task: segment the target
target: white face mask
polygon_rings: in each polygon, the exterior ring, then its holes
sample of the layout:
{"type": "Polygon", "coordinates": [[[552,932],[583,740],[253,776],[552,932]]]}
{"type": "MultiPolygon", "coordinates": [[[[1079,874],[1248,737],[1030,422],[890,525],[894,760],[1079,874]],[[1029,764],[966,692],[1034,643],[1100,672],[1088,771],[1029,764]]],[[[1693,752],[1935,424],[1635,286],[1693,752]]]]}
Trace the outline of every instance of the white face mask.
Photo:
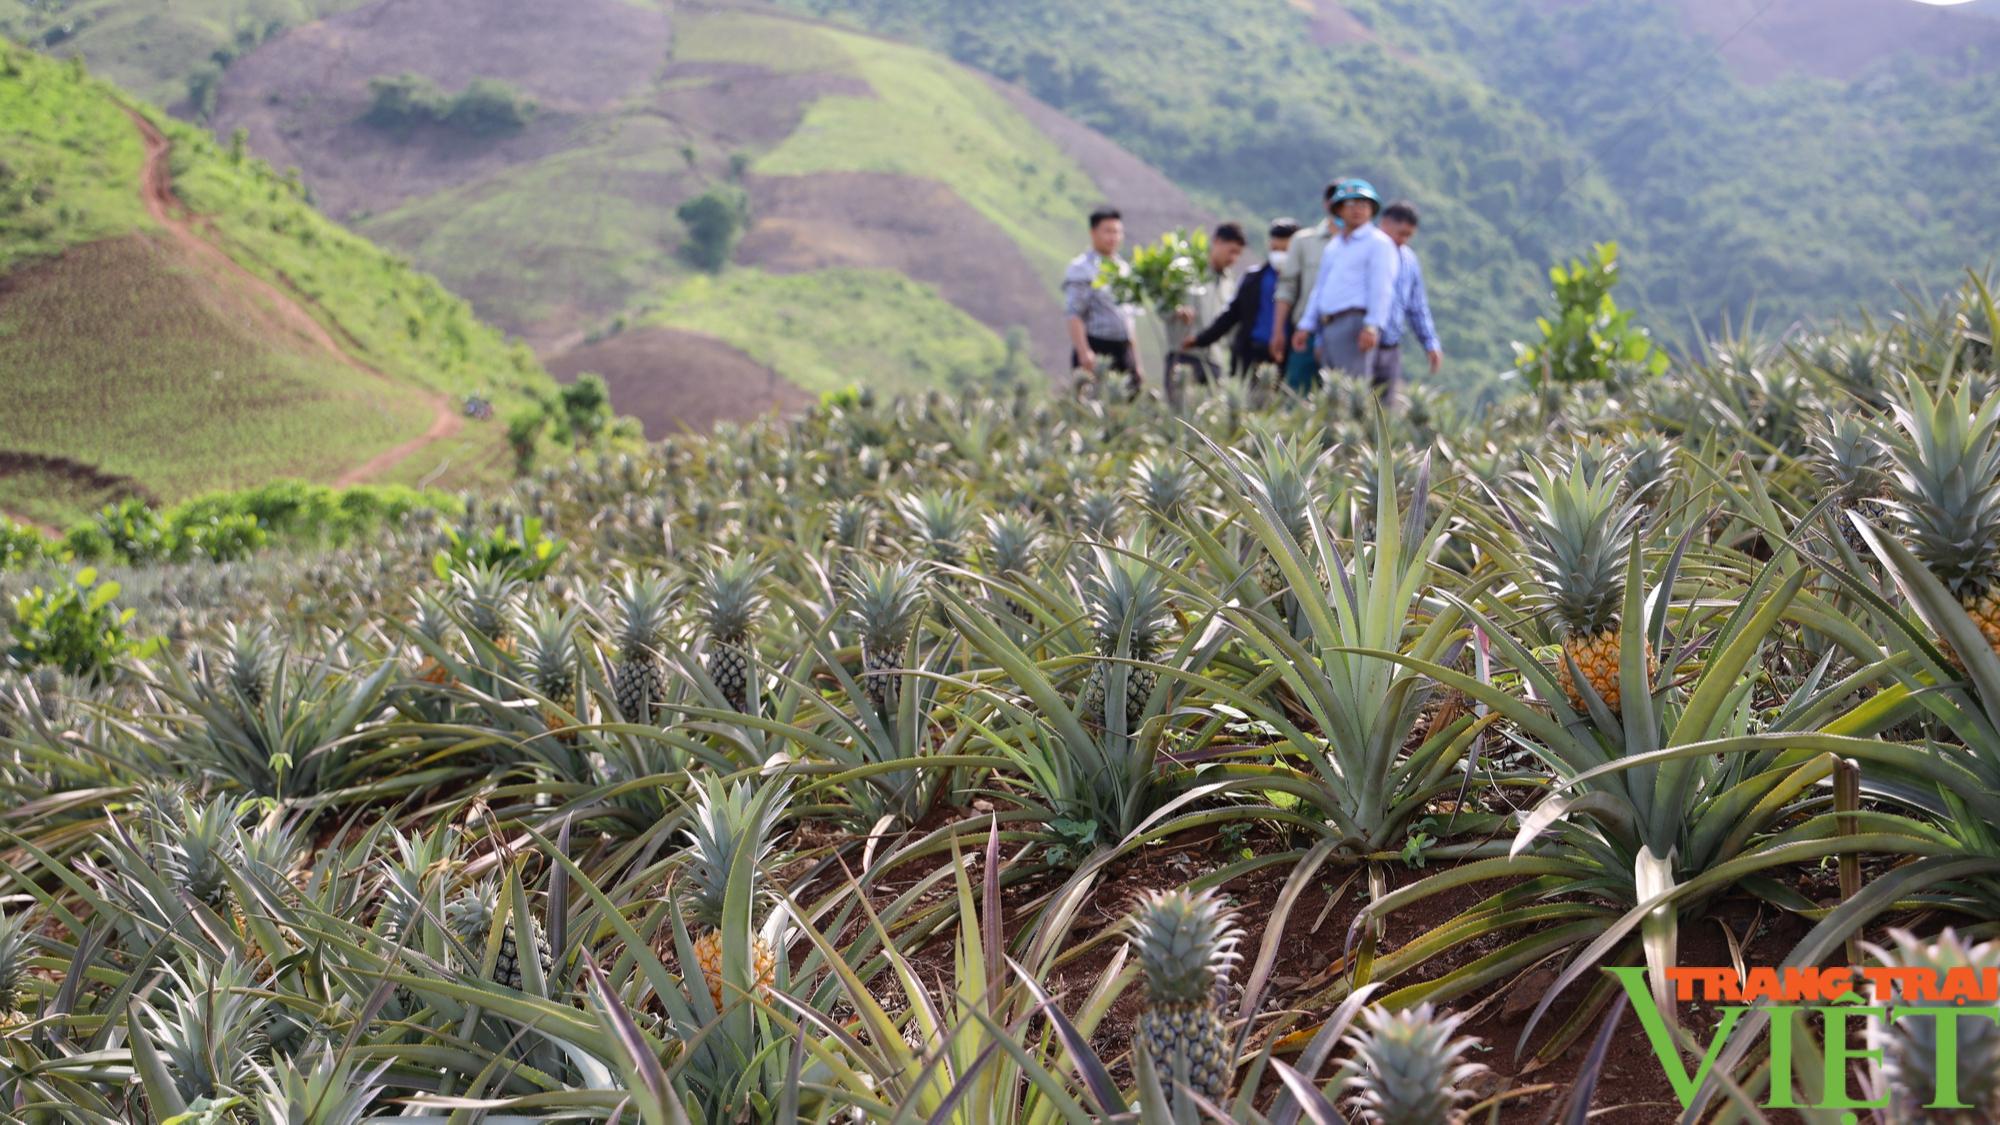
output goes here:
{"type": "Polygon", "coordinates": [[[1277,269],[1282,269],[1288,260],[1289,256],[1289,252],[1285,250],[1270,251],[1269,258],[1269,263],[1272,268],[1277,269]]]}

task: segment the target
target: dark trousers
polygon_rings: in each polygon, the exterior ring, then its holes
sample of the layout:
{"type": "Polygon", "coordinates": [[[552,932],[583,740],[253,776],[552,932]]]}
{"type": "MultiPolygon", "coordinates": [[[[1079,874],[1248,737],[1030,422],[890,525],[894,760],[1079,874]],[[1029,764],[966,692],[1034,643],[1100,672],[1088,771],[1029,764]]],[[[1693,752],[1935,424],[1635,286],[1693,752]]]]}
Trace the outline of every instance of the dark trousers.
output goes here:
{"type": "MultiPolygon", "coordinates": [[[[1131,340],[1115,340],[1091,336],[1087,338],[1091,350],[1113,370],[1129,373],[1135,371],[1131,340]]],[[[1071,357],[1072,369],[1081,366],[1080,356],[1072,349],[1071,357]]]]}

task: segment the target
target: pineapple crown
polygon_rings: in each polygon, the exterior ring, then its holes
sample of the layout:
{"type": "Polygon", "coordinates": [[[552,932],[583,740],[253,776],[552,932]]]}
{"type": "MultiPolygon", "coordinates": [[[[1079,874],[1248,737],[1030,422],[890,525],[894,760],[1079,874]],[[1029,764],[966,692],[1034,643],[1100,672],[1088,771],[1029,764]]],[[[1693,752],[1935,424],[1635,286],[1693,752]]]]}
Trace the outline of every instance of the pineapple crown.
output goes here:
{"type": "Polygon", "coordinates": [[[488,878],[465,887],[445,905],[443,917],[446,927],[454,938],[478,956],[482,952],[500,906],[501,890],[497,879],[488,878]]]}
{"type": "Polygon", "coordinates": [[[552,607],[540,606],[524,616],[522,623],[525,636],[521,654],[533,689],[545,696],[560,695],[573,680],[579,654],[576,632],[578,618],[575,611],[559,612],[552,607]]]}
{"type": "Polygon", "coordinates": [[[450,630],[454,627],[454,623],[443,605],[430,590],[420,590],[412,599],[411,628],[419,635],[441,647],[448,645],[450,630]]]}
{"type": "MultiPolygon", "coordinates": [[[[1889,1093],[1897,1107],[1910,1109],[1938,1104],[1942,1086],[1939,1016],[1910,1012],[1882,1021],[1871,1021],[1869,1047],[1881,1052],[1876,1068],[1877,1095],[1889,1093]]],[[[1989,1121],[2000,1115],[2000,1028],[1987,1021],[1956,1021],[1956,1098],[1972,1109],[1962,1120],[1989,1121]]],[[[1889,946],[1863,944],[1868,955],[1888,967],[1929,969],[1937,971],[1970,970],[1974,975],[2000,968],[2000,940],[1973,945],[1949,927],[1933,939],[1922,939],[1907,931],[1891,930],[1889,946]]],[[[1872,997],[1874,1003],[1894,1010],[1913,1003],[1899,985],[1892,994],[1872,997]]],[[[1922,1120],[1920,1113],[1894,1115],[1894,1120],[1922,1120]]],[[[1932,1002],[1921,998],[1912,1005],[1920,1007],[1932,1002]]]]}
{"type": "Polygon", "coordinates": [[[1154,892],[1145,897],[1131,915],[1128,942],[1146,978],[1149,999],[1154,1003],[1213,1003],[1237,960],[1242,931],[1213,888],[1197,892],[1182,888],[1154,892]]]}
{"type": "Polygon", "coordinates": [[[217,658],[217,667],[222,679],[237,696],[246,701],[260,701],[273,680],[281,654],[268,624],[246,629],[233,621],[224,623],[222,645],[217,658]]]}
{"type": "Polygon", "coordinates": [[[1140,458],[1133,466],[1130,490],[1134,501],[1170,520],[1179,519],[1194,496],[1198,480],[1197,471],[1187,459],[1151,453],[1140,458]]]}
{"type": "Polygon", "coordinates": [[[1415,1009],[1396,1012],[1377,1007],[1365,1008],[1345,1040],[1353,1054],[1352,1072],[1343,1083],[1352,1094],[1354,1107],[1367,1125],[1442,1125],[1456,1120],[1455,1108],[1472,1094],[1467,1085],[1487,1068],[1464,1058],[1479,1042],[1471,1036],[1453,1038],[1465,1019],[1465,1014],[1440,1017],[1428,1002],[1415,1009]]]}
{"type": "Polygon", "coordinates": [[[1890,479],[1894,498],[1888,509],[1906,534],[1913,552],[1960,601],[1983,593],[2000,579],[2000,396],[1985,397],[1975,409],[1968,384],[1934,397],[1917,379],[1906,380],[1891,406],[1895,429],[1884,429],[1884,441],[1893,465],[1890,479]]]}
{"type": "Polygon", "coordinates": [[[240,841],[233,799],[220,795],[206,805],[191,805],[177,789],[160,788],[146,794],[160,868],[176,886],[203,903],[216,908],[226,900],[229,888],[226,872],[240,857],[240,841]]]}
{"type": "Polygon", "coordinates": [[[1848,501],[1876,495],[1883,484],[1888,457],[1877,432],[1869,423],[1852,414],[1840,414],[1823,421],[1817,420],[1808,423],[1808,467],[1825,489],[1848,501]]]}
{"type": "Polygon", "coordinates": [[[898,510],[921,544],[927,557],[935,561],[955,565],[963,561],[975,526],[974,508],[966,493],[957,489],[931,489],[901,497],[897,503],[898,510]]]}
{"type": "Polygon", "coordinates": [[[787,810],[788,782],[780,780],[767,793],[745,780],[729,787],[711,776],[697,793],[689,829],[690,845],[687,855],[690,884],[687,894],[690,910],[697,922],[712,929],[720,926],[732,870],[740,856],[748,853],[752,898],[759,894],[762,867],[773,848],[775,828],[787,810]]]}
{"type": "Polygon", "coordinates": [[[461,571],[454,571],[452,577],[455,597],[469,627],[489,640],[498,640],[506,636],[515,616],[523,581],[512,567],[472,563],[461,571]]]}
{"type": "Polygon", "coordinates": [[[621,656],[629,660],[647,657],[662,643],[667,630],[670,606],[674,593],[673,589],[659,574],[627,574],[612,599],[613,634],[621,656]]]}
{"type": "Polygon", "coordinates": [[[1098,549],[1096,567],[1085,577],[1084,592],[1089,612],[1093,638],[1101,655],[1116,655],[1122,638],[1126,638],[1133,659],[1148,659],[1156,650],[1159,636],[1165,631],[1170,600],[1163,569],[1149,562],[1148,545],[1143,536],[1128,540],[1121,550],[1098,549]]]}
{"type": "Polygon", "coordinates": [[[737,641],[747,636],[769,604],[759,588],[769,570],[751,555],[734,555],[703,569],[697,585],[697,600],[699,611],[710,636],[722,641],[737,641]]]}
{"type": "Polygon", "coordinates": [[[1082,534],[1101,539],[1112,539],[1116,537],[1123,517],[1125,499],[1119,492],[1109,489],[1095,488],[1083,492],[1078,498],[1076,510],[1076,523],[1082,534]]]}
{"type": "Polygon", "coordinates": [[[866,560],[849,571],[845,583],[849,600],[848,614],[860,630],[864,645],[875,650],[900,649],[922,612],[925,598],[925,586],[921,572],[913,563],[866,560]]]}
{"type": "Polygon", "coordinates": [[[1623,448],[1624,469],[1623,475],[1628,496],[1653,503],[1665,485],[1674,466],[1676,446],[1668,437],[1654,430],[1629,438],[1623,448]]]}
{"type": "Polygon", "coordinates": [[[1581,450],[1552,469],[1538,461],[1531,461],[1527,555],[1542,587],[1534,599],[1541,608],[1552,610],[1565,632],[1596,635],[1617,624],[1624,597],[1624,571],[1640,511],[1635,503],[1621,496],[1624,465],[1618,457],[1581,450]]]}
{"type": "Polygon", "coordinates": [[[997,575],[1025,574],[1032,568],[1035,556],[1041,547],[1043,535],[1039,521],[1031,515],[1015,511],[1002,511],[986,518],[989,563],[997,575]]]}
{"type": "Polygon", "coordinates": [[[187,1102],[203,1097],[218,1098],[243,1087],[252,1079],[258,1057],[264,1053],[274,1002],[257,995],[252,969],[234,957],[220,964],[202,959],[188,973],[169,967],[169,983],[151,1003],[136,1008],[181,1097],[187,1102]]]}
{"type": "Polygon", "coordinates": [[[877,520],[876,510],[868,500],[859,498],[849,498],[833,502],[828,511],[828,534],[834,543],[854,549],[864,549],[874,536],[877,520]]]}
{"type": "Polygon", "coordinates": [[[1316,494],[1316,479],[1327,457],[1324,453],[1317,457],[1308,456],[1304,450],[1275,435],[1265,434],[1257,436],[1254,452],[1245,455],[1247,474],[1252,488],[1271,504],[1285,527],[1296,539],[1304,540],[1309,524],[1309,512],[1316,494]]]}
{"type": "Polygon", "coordinates": [[[16,1012],[19,1002],[19,988],[26,971],[26,959],[30,934],[23,917],[9,918],[0,911],[0,1018],[16,1012]]]}

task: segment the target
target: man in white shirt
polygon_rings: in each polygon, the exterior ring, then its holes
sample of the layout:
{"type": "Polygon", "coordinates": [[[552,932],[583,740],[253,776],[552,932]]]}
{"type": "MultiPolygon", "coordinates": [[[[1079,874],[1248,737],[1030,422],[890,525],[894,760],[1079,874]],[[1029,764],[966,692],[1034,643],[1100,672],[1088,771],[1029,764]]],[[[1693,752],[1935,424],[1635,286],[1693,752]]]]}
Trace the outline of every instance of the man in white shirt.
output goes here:
{"type": "MultiPolygon", "coordinates": [[[[1396,244],[1374,224],[1381,207],[1380,197],[1366,180],[1349,180],[1340,185],[1332,204],[1343,225],[1339,234],[1328,240],[1311,293],[1299,314],[1292,341],[1294,349],[1305,349],[1310,333],[1318,332],[1318,361],[1322,367],[1376,382],[1374,355],[1393,312],[1398,263],[1396,244]]],[[[1394,395],[1394,386],[1376,384],[1387,398],[1394,395]]]]}

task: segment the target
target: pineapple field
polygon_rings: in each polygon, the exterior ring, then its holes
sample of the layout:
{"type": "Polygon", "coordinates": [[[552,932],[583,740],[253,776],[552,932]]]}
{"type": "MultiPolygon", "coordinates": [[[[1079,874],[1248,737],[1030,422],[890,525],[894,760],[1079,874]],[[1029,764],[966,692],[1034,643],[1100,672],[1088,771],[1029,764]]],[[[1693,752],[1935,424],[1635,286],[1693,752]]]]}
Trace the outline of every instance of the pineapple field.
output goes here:
{"type": "Polygon", "coordinates": [[[1520,390],[1477,412],[1419,388],[1396,414],[1341,389],[1302,402],[1240,381],[1189,389],[1177,404],[1113,393],[826,397],[807,412],[578,460],[318,547],[290,539],[233,560],[73,567],[27,551],[1,576],[0,1117],[21,1122],[916,1122],[959,1123],[1990,1122],[2000,1119],[2000,1024],[1990,995],[1948,1019],[1914,982],[2000,977],[2000,402],[1993,297],[1976,279],[1894,316],[1762,341],[1720,338],[1661,370],[1520,390]],[[1689,998],[1675,971],[1797,982],[1845,966],[1900,973],[1874,1019],[1689,998]]]}

